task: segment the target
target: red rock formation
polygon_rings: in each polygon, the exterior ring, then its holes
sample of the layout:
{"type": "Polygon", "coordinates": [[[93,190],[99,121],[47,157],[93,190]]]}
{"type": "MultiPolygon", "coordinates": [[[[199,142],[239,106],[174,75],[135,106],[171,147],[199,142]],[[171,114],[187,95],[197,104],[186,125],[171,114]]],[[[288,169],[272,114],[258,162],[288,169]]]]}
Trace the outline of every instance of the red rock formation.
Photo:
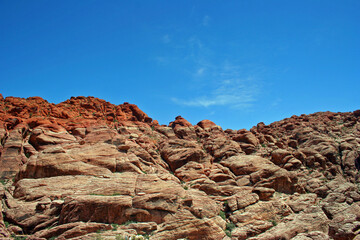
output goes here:
{"type": "Polygon", "coordinates": [[[1,176],[9,176],[16,173],[29,156],[33,155],[37,151],[42,150],[50,145],[56,145],[76,141],[72,134],[82,134],[78,131],[84,130],[88,127],[96,125],[102,125],[111,128],[119,128],[123,126],[159,126],[154,122],[134,104],[125,103],[117,106],[103,100],[92,97],[73,97],[69,100],[55,105],[39,97],[31,97],[26,99],[11,97],[4,98],[0,98],[0,136],[3,143],[1,151],[0,166],[1,176]]]}
{"type": "Polygon", "coordinates": [[[345,113],[335,113],[327,112],[296,116],[267,125],[261,123],[249,130],[225,130],[208,120],[203,120],[194,126],[179,116],[167,126],[161,126],[150,118],[135,105],[127,103],[117,106],[93,97],[74,97],[60,104],[52,104],[39,97],[33,97],[26,99],[10,97],[4,99],[0,94],[0,169],[2,181],[0,191],[2,215],[0,215],[0,238],[5,239],[14,236],[32,239],[110,239],[130,237],[140,233],[139,239],[230,239],[269,239],[360,239],[360,195],[358,187],[358,173],[354,164],[360,150],[360,111],[345,113]]]}

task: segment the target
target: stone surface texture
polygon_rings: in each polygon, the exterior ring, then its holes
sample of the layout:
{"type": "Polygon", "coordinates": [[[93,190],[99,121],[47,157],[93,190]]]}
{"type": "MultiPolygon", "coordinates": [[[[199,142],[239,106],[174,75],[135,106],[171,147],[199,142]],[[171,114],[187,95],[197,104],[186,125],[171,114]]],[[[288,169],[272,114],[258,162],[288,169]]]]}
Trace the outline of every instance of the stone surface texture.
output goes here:
{"type": "Polygon", "coordinates": [[[227,240],[244,239],[341,240],[360,239],[360,209],[359,174],[354,162],[360,153],[360,110],[344,113],[320,112],[308,115],[295,116],[267,125],[260,123],[249,130],[224,130],[208,119],[193,125],[180,115],[168,125],[161,125],[139,109],[136,105],[127,103],[116,105],[94,97],[75,97],[58,104],[50,103],[39,97],[22,98],[8,97],[0,99],[0,200],[0,239],[147,239],[161,240],[190,239],[227,240]]]}

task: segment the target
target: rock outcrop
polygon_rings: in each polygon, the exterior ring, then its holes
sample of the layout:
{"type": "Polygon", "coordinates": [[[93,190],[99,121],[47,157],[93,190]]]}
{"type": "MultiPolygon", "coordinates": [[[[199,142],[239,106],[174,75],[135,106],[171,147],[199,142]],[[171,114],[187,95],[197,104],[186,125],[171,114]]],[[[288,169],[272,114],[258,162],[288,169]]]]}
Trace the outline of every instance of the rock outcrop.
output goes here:
{"type": "Polygon", "coordinates": [[[160,125],[149,117],[135,105],[126,103],[117,106],[95,97],[74,97],[59,104],[51,104],[39,97],[25,99],[12,97],[0,97],[0,156],[1,196],[0,239],[126,239],[232,239],[336,239],[360,239],[360,198],[358,174],[354,161],[359,156],[360,138],[360,110],[344,113],[321,112],[308,115],[295,116],[267,125],[261,123],[249,130],[224,130],[208,119],[193,125],[179,116],[167,126],[160,125]]]}

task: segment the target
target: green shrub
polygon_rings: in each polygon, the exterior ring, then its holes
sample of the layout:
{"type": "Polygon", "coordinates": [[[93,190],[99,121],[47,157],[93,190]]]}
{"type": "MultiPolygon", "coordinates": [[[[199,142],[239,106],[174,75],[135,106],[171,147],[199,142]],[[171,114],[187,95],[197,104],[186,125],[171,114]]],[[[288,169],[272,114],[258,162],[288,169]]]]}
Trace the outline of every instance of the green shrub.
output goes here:
{"type": "Polygon", "coordinates": [[[12,236],[14,240],[26,240],[26,237],[24,236],[12,236]]]}
{"type": "Polygon", "coordinates": [[[7,180],[4,179],[0,179],[0,182],[4,185],[6,185],[7,181],[7,180]]]}
{"type": "Polygon", "coordinates": [[[274,225],[272,226],[277,226],[277,222],[274,220],[269,220],[269,222],[270,222],[274,225]]]}
{"type": "Polygon", "coordinates": [[[5,227],[8,228],[10,224],[9,222],[5,221],[4,220],[5,227]]]}
{"type": "Polygon", "coordinates": [[[113,232],[114,230],[115,232],[118,228],[118,224],[111,224],[113,232]]]}
{"type": "Polygon", "coordinates": [[[133,223],[137,223],[137,221],[130,220],[126,221],[123,225],[128,225],[133,223]]]}
{"type": "Polygon", "coordinates": [[[225,212],[221,211],[220,210],[219,216],[225,220],[226,220],[226,216],[225,212]]]}
{"type": "Polygon", "coordinates": [[[237,227],[236,226],[233,222],[232,222],[230,222],[226,224],[226,229],[230,231],[230,232],[237,227]]]}
{"type": "Polygon", "coordinates": [[[233,222],[230,222],[226,224],[226,228],[225,233],[228,237],[231,237],[232,236],[232,232],[234,228],[235,230],[236,226],[233,222]]]}

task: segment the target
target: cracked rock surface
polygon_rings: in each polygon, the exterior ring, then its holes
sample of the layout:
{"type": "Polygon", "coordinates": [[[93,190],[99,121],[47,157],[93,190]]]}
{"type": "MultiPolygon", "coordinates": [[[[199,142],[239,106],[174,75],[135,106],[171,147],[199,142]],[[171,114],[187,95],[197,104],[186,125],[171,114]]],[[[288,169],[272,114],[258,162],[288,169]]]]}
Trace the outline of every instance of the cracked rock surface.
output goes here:
{"type": "Polygon", "coordinates": [[[10,239],[23,237],[29,239],[124,239],[129,236],[138,239],[225,239],[252,239],[335,240],[360,239],[360,207],[359,174],[354,161],[359,157],[360,143],[360,111],[343,113],[321,112],[308,115],[295,116],[267,125],[260,123],[249,130],[224,130],[208,119],[193,125],[179,116],[167,126],[159,124],[133,104],[126,103],[117,105],[92,97],[75,97],[58,104],[49,103],[40,97],[22,98],[8,97],[0,100],[0,174],[2,183],[0,187],[0,239],[10,239]]]}

